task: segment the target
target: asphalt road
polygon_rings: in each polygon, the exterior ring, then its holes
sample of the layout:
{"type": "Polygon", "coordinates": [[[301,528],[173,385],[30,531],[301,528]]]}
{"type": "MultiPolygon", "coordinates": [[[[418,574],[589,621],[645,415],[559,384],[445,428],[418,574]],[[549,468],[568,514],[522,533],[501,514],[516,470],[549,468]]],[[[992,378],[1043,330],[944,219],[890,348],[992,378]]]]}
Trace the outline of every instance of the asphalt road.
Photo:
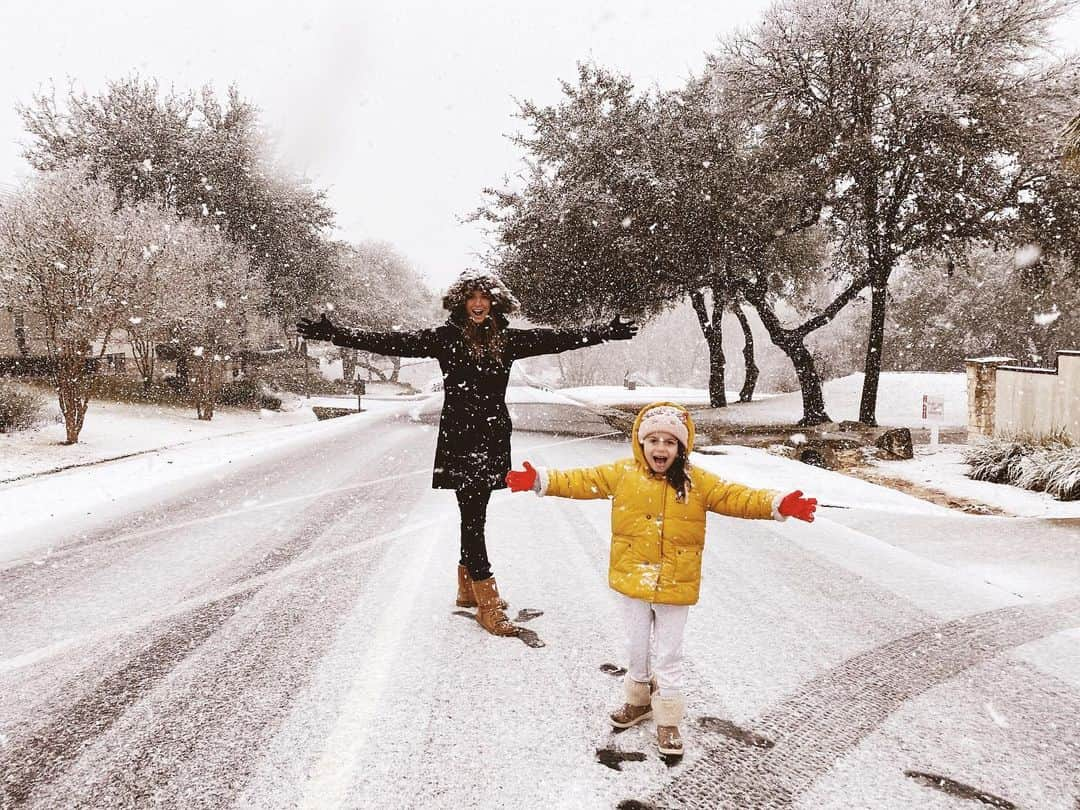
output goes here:
{"type": "MultiPolygon", "coordinates": [[[[811,526],[711,520],[702,601],[692,610],[686,645],[690,689],[685,760],[670,767],[656,756],[647,726],[614,735],[603,721],[620,697],[618,678],[604,671],[620,664],[621,631],[606,580],[608,504],[495,493],[489,518],[490,555],[513,618],[522,608],[544,614],[523,622],[546,646],[489,637],[453,606],[458,518],[452,494],[429,489],[434,437],[432,426],[386,416],[367,428],[268,453],[147,508],[71,532],[51,554],[0,569],[0,806],[54,808],[517,807],[634,807],[961,808],[987,805],[1076,810],[1080,794],[1080,533],[1074,525],[952,515],[932,517],[855,510],[833,513],[811,526]],[[597,750],[633,755],[615,769],[598,761],[597,750]]],[[[555,467],[608,461],[626,451],[623,440],[518,432],[514,456],[555,467]]]]}

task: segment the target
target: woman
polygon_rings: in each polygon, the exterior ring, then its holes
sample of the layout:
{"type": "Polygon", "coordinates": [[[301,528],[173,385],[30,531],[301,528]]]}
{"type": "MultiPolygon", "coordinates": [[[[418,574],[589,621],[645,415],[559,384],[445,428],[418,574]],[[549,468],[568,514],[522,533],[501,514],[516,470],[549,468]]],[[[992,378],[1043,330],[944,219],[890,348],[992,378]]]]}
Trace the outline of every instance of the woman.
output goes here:
{"type": "Polygon", "coordinates": [[[519,308],[519,302],[492,272],[466,270],[443,297],[443,307],[451,312],[444,326],[409,332],[373,332],[335,326],[324,313],[318,322],[303,318],[297,325],[298,333],[307,339],[332,341],[336,345],[392,356],[437,358],[442,369],[444,397],[433,474],[433,488],[455,490],[461,517],[461,551],[459,559],[457,605],[478,608],[477,621],[492,635],[515,635],[517,629],[507,620],[487,555],[484,533],[487,507],[492,490],[506,487],[504,479],[510,468],[511,421],[504,397],[513,361],[633,337],[638,327],[617,317],[605,325],[566,330],[509,328],[507,316],[519,308]]]}

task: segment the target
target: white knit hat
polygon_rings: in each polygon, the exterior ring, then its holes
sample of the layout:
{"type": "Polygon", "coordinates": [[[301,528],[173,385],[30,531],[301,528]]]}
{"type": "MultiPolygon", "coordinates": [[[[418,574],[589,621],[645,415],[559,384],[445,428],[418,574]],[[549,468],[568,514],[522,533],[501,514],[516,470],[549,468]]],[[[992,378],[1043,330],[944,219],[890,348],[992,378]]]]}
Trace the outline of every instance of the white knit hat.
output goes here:
{"type": "Polygon", "coordinates": [[[674,436],[687,448],[689,441],[689,434],[687,424],[688,415],[686,411],[672,406],[657,406],[646,411],[640,421],[638,431],[638,440],[643,443],[648,435],[659,432],[667,432],[674,436]]]}

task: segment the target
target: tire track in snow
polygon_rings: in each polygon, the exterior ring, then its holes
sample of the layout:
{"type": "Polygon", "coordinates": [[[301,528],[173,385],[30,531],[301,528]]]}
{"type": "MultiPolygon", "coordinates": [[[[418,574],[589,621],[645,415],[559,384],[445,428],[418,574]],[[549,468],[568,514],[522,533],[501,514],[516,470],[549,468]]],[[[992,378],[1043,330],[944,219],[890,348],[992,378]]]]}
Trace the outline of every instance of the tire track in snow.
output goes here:
{"type": "MultiPolygon", "coordinates": [[[[310,560],[296,560],[320,538],[342,524],[368,526],[395,519],[389,515],[379,519],[369,508],[357,504],[350,488],[341,488],[333,502],[310,501],[307,518],[285,543],[284,553],[265,557],[239,576],[232,586],[197,596],[150,618],[139,616],[120,632],[166,624],[164,631],[156,630],[135,656],[126,655],[132,639],[113,638],[114,653],[129,660],[103,677],[87,691],[84,683],[73,683],[60,691],[57,709],[44,726],[37,725],[37,716],[12,727],[0,763],[5,795],[18,805],[32,800],[36,788],[48,785],[112,731],[117,721],[137,704],[159,692],[181,664],[186,663],[268,584],[282,583],[300,573],[312,574],[385,538],[402,535],[401,528],[310,560]],[[63,705],[64,695],[85,693],[72,704],[63,705]],[[328,527],[327,513],[341,516],[328,527]]],[[[107,784],[84,783],[83,790],[103,792],[111,797],[101,805],[116,806],[134,800],[138,805],[140,793],[173,778],[185,759],[174,751],[164,750],[164,767],[155,747],[170,740],[168,732],[122,747],[118,758],[130,760],[128,768],[91,770],[112,773],[107,784]]],[[[275,635],[260,638],[258,634],[237,647],[254,665],[229,662],[231,670],[226,678],[211,675],[210,696],[242,696],[242,684],[258,679],[261,670],[276,656],[275,635]]],[[[87,638],[77,638],[4,662],[0,671],[16,669],[86,643],[87,638]]],[[[298,615],[288,606],[271,606],[267,624],[276,625],[286,636],[298,615]]],[[[187,698],[173,698],[168,705],[173,709],[185,701],[197,715],[208,710],[198,688],[187,698]]],[[[401,493],[393,487],[393,481],[380,481],[384,504],[397,504],[401,493]]],[[[304,672],[291,672],[290,685],[294,687],[304,680],[304,672]]],[[[228,715],[230,707],[228,701],[216,707],[221,715],[228,715]]],[[[109,628],[104,635],[117,636],[116,628],[109,628]]],[[[306,605],[327,611],[328,605],[306,605]]],[[[228,779],[236,784],[235,770],[228,779]]],[[[331,575],[342,573],[338,565],[331,575]]]]}
{"type": "Polygon", "coordinates": [[[668,785],[646,801],[656,808],[789,808],[808,789],[904,703],[972,667],[992,659],[1012,649],[1074,625],[1080,618],[1080,598],[1073,597],[1055,603],[1002,608],[928,627],[858,655],[812,680],[750,726],[775,742],[775,747],[764,752],[727,741],[708,747],[703,755],[668,785]]]}

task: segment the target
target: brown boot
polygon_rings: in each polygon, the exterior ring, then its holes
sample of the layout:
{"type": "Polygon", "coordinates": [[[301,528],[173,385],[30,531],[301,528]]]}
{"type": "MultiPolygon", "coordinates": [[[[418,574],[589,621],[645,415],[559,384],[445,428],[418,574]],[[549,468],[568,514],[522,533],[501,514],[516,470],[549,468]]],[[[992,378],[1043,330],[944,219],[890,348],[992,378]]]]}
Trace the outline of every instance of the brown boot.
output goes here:
{"type": "MultiPolygon", "coordinates": [[[[478,605],[473,593],[472,582],[467,567],[459,564],[457,568],[458,579],[458,583],[456,603],[457,607],[474,608],[478,605]]],[[[508,606],[507,602],[500,598],[499,603],[499,608],[505,610],[508,606]]]]}
{"type": "Polygon", "coordinates": [[[650,693],[651,685],[647,683],[640,683],[633,680],[627,675],[624,681],[624,689],[626,702],[621,708],[610,714],[610,721],[615,728],[623,729],[631,727],[653,716],[650,702],[650,693]]]}
{"type": "Polygon", "coordinates": [[[517,628],[511,624],[501,607],[496,581],[494,577],[472,583],[473,590],[478,606],[476,617],[481,626],[491,634],[499,636],[511,636],[517,634],[517,628]]]}
{"type": "Polygon", "coordinates": [[[456,606],[466,608],[475,608],[477,604],[473,594],[472,583],[468,570],[465,566],[459,564],[457,568],[457,589],[456,606]]]}
{"type": "Polygon", "coordinates": [[[656,723],[657,742],[659,753],[666,756],[683,756],[683,745],[678,726],[684,715],[684,701],[682,696],[663,697],[658,693],[652,696],[652,704],[653,716],[656,723]]]}

